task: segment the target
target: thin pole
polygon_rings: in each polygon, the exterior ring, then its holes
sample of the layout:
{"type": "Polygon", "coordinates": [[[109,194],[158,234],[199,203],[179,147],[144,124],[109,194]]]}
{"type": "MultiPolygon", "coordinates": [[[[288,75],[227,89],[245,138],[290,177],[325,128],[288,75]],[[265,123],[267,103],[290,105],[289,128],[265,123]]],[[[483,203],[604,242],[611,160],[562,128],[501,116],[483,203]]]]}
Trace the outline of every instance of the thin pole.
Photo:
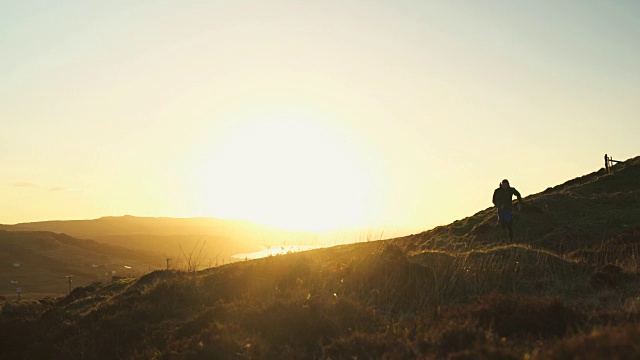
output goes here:
{"type": "Polygon", "coordinates": [[[66,277],[68,278],[69,294],[71,293],[71,287],[72,279],[73,275],[67,275],[66,277]]]}

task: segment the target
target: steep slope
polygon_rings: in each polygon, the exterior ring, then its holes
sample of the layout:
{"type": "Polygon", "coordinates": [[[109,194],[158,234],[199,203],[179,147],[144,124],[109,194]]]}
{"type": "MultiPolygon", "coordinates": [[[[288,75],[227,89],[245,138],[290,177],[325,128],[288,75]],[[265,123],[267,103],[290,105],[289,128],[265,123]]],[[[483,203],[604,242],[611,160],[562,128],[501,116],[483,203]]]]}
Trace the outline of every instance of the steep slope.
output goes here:
{"type": "Polygon", "coordinates": [[[493,209],[487,209],[465,219],[419,234],[398,239],[352,244],[231,264],[198,272],[155,271],[142,277],[97,283],[77,289],[65,298],[26,302],[4,301],[0,315],[0,338],[12,346],[0,348],[0,357],[52,358],[57,359],[111,358],[202,359],[212,358],[293,359],[413,358],[422,359],[493,359],[640,358],[637,323],[640,318],[640,273],[632,260],[640,258],[639,157],[616,166],[611,174],[596,172],[525,198],[527,205],[519,215],[516,224],[517,244],[506,244],[504,234],[495,227],[493,209]]]}
{"type": "MultiPolygon", "coordinates": [[[[640,157],[636,157],[614,166],[611,174],[606,174],[604,169],[572,180],[539,193],[525,197],[523,210],[515,213],[514,228],[516,234],[515,243],[555,252],[561,255],[570,257],[579,257],[591,250],[604,251],[611,247],[603,245],[613,242],[618,246],[617,252],[622,252],[620,245],[621,239],[630,246],[639,244],[638,231],[640,227],[640,157]]],[[[497,226],[497,217],[494,208],[489,208],[446,226],[437,227],[423,233],[393,240],[393,242],[409,252],[416,253],[427,250],[445,250],[451,252],[463,252],[473,250],[479,250],[506,244],[508,240],[506,232],[497,226]]],[[[597,259],[600,263],[606,259],[597,259]]]]}

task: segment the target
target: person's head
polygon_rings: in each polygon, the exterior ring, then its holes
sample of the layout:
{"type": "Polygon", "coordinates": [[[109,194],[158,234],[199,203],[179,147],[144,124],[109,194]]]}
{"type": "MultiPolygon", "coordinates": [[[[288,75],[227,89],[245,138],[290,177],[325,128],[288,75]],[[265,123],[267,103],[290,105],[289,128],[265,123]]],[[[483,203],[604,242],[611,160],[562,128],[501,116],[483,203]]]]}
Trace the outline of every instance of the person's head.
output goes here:
{"type": "Polygon", "coordinates": [[[509,188],[510,186],[509,181],[506,179],[505,179],[500,183],[500,187],[503,188],[509,188]]]}

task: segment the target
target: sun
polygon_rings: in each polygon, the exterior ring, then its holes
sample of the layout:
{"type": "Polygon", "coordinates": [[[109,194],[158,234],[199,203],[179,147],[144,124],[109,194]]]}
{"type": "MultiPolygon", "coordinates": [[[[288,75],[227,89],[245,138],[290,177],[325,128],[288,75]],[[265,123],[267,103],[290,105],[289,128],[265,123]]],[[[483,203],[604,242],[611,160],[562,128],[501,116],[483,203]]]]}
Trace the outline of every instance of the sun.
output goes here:
{"type": "Polygon", "coordinates": [[[244,219],[287,228],[314,231],[350,226],[359,226],[370,221],[369,204],[372,198],[372,176],[366,167],[367,162],[354,142],[350,142],[348,137],[316,122],[282,118],[263,118],[238,127],[226,135],[212,149],[206,165],[207,195],[205,199],[211,212],[229,218],[244,219]]]}

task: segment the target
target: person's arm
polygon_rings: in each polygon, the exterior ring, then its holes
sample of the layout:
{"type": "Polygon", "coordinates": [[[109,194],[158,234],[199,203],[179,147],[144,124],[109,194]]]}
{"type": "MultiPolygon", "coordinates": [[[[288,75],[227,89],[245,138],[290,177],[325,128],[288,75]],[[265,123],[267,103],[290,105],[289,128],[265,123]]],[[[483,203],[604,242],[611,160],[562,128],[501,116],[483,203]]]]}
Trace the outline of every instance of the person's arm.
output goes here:
{"type": "Polygon", "coordinates": [[[512,188],[513,190],[513,194],[517,197],[518,203],[518,205],[521,209],[523,202],[523,201],[520,193],[514,188],[512,188]]]}
{"type": "Polygon", "coordinates": [[[497,196],[498,190],[496,189],[493,194],[492,201],[494,205],[494,206],[498,207],[498,205],[496,201],[497,201],[497,196]]]}

